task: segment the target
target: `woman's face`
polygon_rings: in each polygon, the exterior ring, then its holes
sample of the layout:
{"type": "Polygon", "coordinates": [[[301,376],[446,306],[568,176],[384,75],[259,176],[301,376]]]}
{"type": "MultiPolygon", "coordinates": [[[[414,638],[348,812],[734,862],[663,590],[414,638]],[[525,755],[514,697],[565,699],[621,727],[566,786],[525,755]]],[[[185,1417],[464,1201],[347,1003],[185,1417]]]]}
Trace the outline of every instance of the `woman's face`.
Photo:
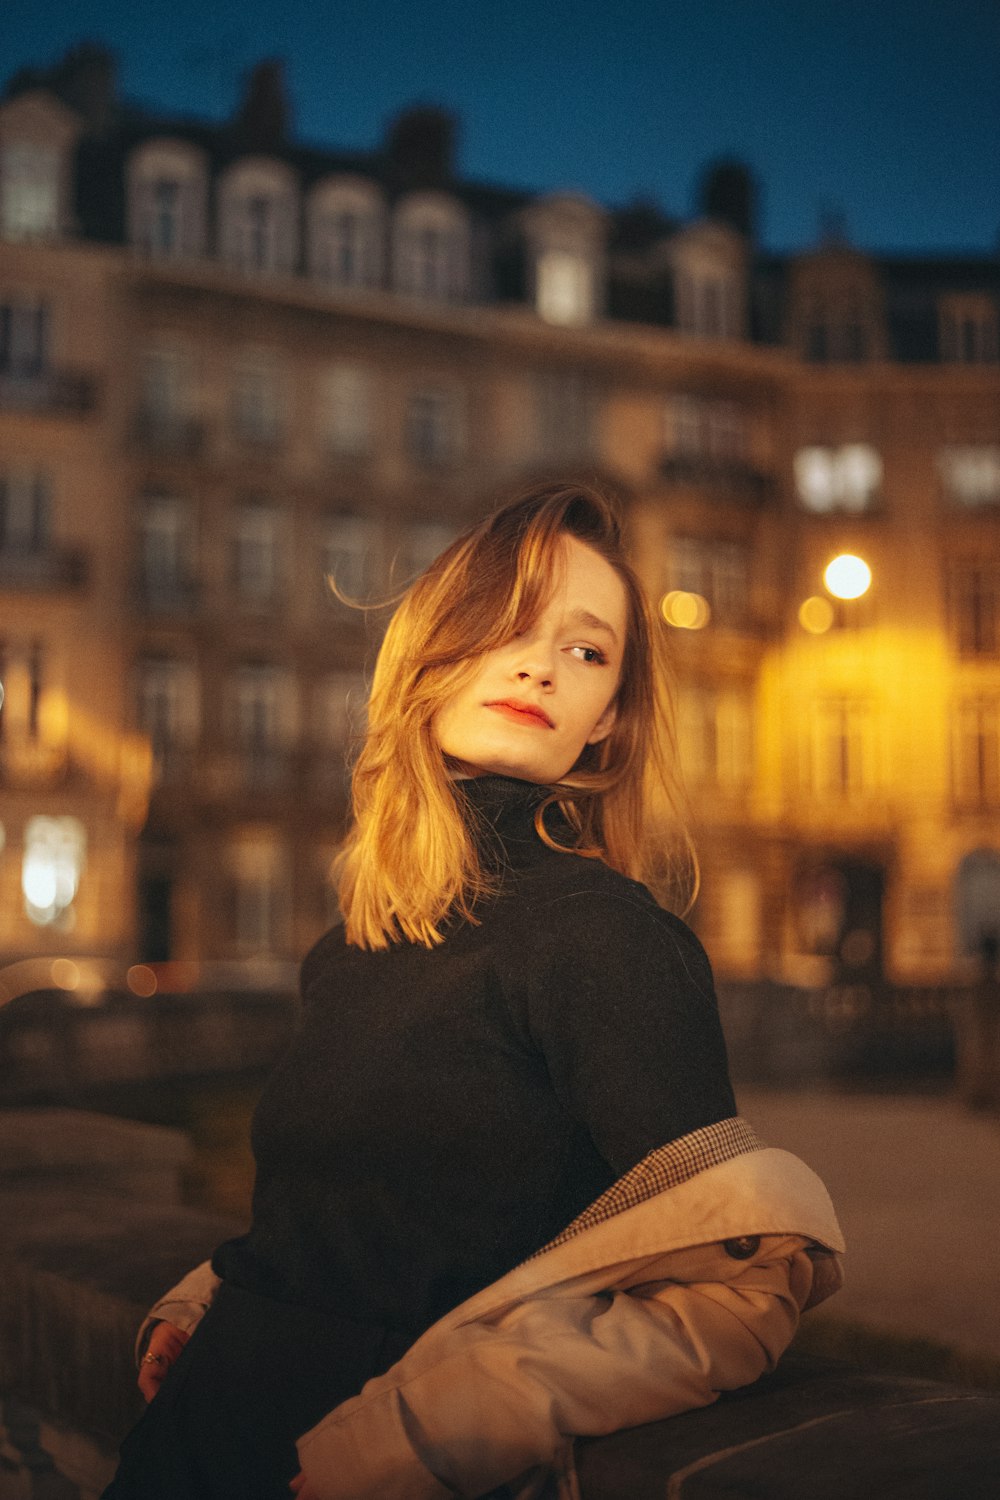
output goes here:
{"type": "Polygon", "coordinates": [[[619,681],[627,626],[627,599],[623,583],[608,561],[574,537],[564,536],[551,595],[531,627],[478,659],[475,674],[436,714],[434,725],[438,746],[471,774],[491,772],[539,783],[556,783],[573,768],[585,746],[603,740],[613,728],[615,712],[613,702],[619,681]]]}

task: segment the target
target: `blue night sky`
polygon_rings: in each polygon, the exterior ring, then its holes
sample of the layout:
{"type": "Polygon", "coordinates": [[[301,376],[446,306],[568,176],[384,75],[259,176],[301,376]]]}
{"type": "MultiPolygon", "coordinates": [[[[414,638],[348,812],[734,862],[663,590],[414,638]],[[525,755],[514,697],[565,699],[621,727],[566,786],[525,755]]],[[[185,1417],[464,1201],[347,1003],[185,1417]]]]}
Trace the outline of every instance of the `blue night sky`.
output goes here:
{"type": "Polygon", "coordinates": [[[136,100],[169,111],[221,120],[232,111],[243,71],[265,55],[283,56],[300,139],[327,146],[370,149],[380,141],[386,120],[410,102],[442,103],[461,117],[459,165],[463,175],[512,187],[580,190],[611,206],[646,195],[677,216],[690,214],[699,171],[714,156],[736,154],[749,162],[762,185],[762,241],[771,248],[803,247],[815,241],[821,211],[840,211],[853,242],[876,250],[989,252],[1000,244],[1000,6],[992,0],[685,0],[412,0],[292,1],[265,8],[254,0],[152,0],[124,5],[101,0],[5,0],[0,7],[0,80],[24,65],[49,64],[81,38],[103,40],[119,52],[123,90],[136,100]]]}

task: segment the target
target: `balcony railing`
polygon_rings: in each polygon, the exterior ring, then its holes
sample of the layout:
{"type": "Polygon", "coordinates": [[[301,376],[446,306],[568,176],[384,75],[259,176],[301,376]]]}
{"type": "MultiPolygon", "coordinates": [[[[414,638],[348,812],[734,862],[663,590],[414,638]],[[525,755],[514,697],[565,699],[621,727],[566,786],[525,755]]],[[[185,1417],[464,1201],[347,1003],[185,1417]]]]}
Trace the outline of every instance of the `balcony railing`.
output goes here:
{"type": "Polygon", "coordinates": [[[672,484],[707,489],[715,495],[756,507],[763,505],[774,492],[773,476],[739,460],[717,459],[705,456],[666,453],[660,459],[659,470],[664,479],[672,484]]]}
{"type": "Polygon", "coordinates": [[[97,381],[86,373],[63,369],[43,369],[36,373],[24,374],[0,373],[0,410],[48,414],[84,415],[94,410],[97,400],[97,381]]]}
{"type": "Polygon", "coordinates": [[[0,590],[42,591],[79,588],[86,582],[88,571],[88,559],[82,549],[66,547],[23,548],[0,546],[0,590]]]}

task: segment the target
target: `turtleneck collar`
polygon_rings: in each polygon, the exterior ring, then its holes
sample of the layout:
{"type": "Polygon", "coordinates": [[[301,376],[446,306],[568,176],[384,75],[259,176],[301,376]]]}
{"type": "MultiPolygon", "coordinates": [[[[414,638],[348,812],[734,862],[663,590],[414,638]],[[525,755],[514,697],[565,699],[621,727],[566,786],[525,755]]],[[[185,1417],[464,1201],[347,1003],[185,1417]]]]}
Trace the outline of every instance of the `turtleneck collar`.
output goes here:
{"type": "MultiPolygon", "coordinates": [[[[489,847],[498,841],[508,860],[515,863],[544,847],[535,829],[535,813],[539,805],[552,791],[551,787],[497,774],[485,774],[456,782],[456,788],[460,795],[460,806],[464,802],[474,834],[489,847]]],[[[557,825],[563,838],[569,830],[558,811],[554,810],[546,815],[546,826],[555,834],[557,825]]]]}

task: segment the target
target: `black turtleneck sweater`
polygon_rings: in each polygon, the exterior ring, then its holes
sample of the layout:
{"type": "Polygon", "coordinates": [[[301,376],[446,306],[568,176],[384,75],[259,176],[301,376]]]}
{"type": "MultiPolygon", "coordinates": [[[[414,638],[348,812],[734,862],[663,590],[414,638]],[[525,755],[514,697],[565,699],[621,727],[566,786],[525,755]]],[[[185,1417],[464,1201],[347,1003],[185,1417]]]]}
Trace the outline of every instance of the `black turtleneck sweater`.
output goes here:
{"type": "Polygon", "coordinates": [[[327,933],[305,958],[301,978],[303,1013],[296,1039],[261,1096],[251,1132],[257,1167],[251,1231],[215,1252],[215,1272],[250,1290],[417,1336],[437,1318],[539,1249],[626,1170],[657,1146],[735,1113],[708,960],[696,938],[682,922],[658,907],[647,890],[594,860],[551,850],[536,836],[532,816],[545,790],[521,781],[486,775],[461,784],[504,868],[499,893],[477,910],[479,925],[455,922],[435,950],[405,943],[374,953],[347,946],[340,926],[327,933]]]}

